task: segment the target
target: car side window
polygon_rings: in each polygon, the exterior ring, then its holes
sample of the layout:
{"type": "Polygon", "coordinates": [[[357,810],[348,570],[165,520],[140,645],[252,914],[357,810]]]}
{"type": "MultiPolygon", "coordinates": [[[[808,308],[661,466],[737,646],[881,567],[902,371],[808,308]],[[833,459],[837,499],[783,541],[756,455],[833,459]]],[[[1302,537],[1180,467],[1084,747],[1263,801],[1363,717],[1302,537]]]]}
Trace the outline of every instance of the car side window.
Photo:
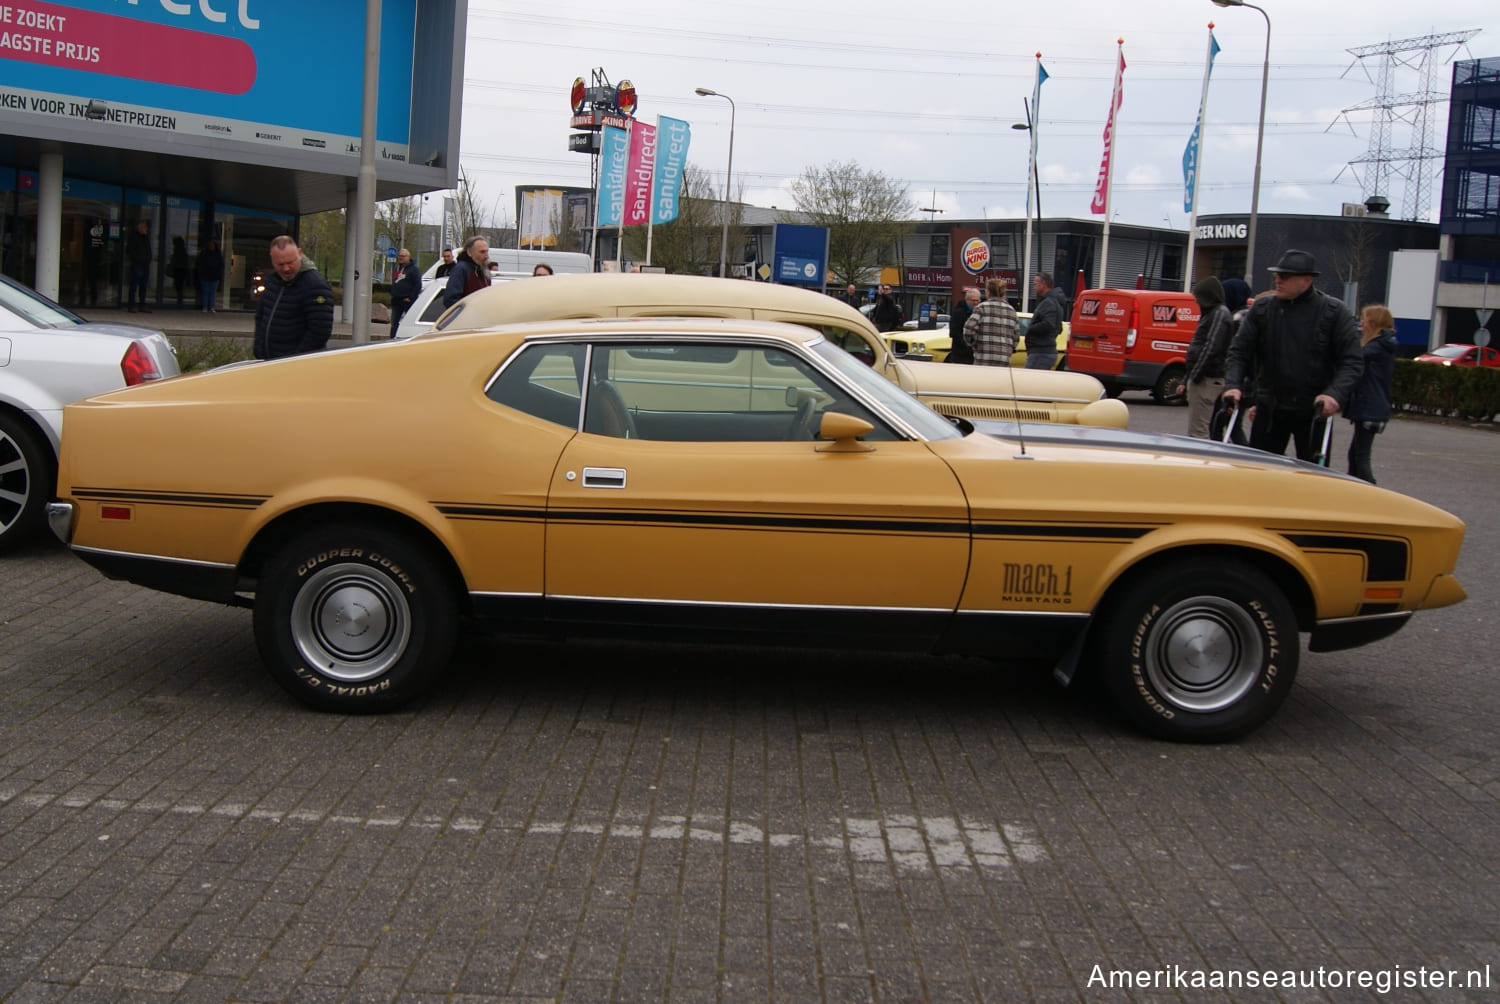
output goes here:
{"type": "Polygon", "coordinates": [[[833,410],[869,421],[876,430],[864,438],[888,440],[898,438],[878,417],[805,359],[776,346],[657,342],[595,345],[588,383],[584,431],[623,438],[689,442],[744,442],[812,440],[824,413],[833,410]]]}
{"type": "Polygon", "coordinates": [[[875,353],[867,339],[856,332],[830,325],[824,325],[819,329],[830,342],[838,346],[868,365],[873,366],[876,361],[875,353]]]}
{"type": "Polygon", "coordinates": [[[486,389],[486,395],[496,403],[571,429],[578,429],[585,350],[583,344],[566,343],[524,346],[501,370],[486,389]]]}

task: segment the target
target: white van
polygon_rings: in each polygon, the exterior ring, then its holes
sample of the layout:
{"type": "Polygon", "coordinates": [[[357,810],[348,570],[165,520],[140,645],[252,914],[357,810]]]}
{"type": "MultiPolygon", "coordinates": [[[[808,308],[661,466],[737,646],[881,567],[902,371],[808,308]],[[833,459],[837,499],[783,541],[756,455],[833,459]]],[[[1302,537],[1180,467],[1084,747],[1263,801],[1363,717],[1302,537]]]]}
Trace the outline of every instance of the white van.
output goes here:
{"type": "MultiPolygon", "coordinates": [[[[593,272],[590,255],[580,252],[563,252],[491,247],[489,253],[492,277],[512,278],[532,275],[533,268],[538,264],[548,264],[555,274],[571,274],[593,272]]],[[[439,260],[430,265],[423,275],[424,286],[435,278],[439,260]]],[[[455,257],[460,249],[455,248],[455,257]]]]}

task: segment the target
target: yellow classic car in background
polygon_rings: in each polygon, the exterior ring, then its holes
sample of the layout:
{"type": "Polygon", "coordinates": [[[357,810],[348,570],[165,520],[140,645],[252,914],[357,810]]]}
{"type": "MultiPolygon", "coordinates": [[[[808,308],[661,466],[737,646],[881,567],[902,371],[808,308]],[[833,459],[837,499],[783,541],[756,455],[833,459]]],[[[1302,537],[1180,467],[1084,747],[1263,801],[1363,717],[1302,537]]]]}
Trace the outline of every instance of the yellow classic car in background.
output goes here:
{"type": "Polygon", "coordinates": [[[765,283],[681,275],[617,273],[549,277],[548,283],[520,280],[496,285],[466,297],[437,319],[433,331],[480,328],[505,323],[575,318],[696,316],[784,321],[813,327],[940,414],[971,419],[1017,419],[1123,428],[1128,425],[1128,406],[1107,396],[1103,384],[1090,375],[957,366],[897,358],[872,322],[839,299],[795,287],[765,283]]]}
{"type": "Polygon", "coordinates": [[[945,420],[812,326],[730,318],[559,319],[418,338],[230,367],[95,397],[67,406],[52,529],[85,560],[109,575],[189,597],[253,607],[253,630],[267,670],[291,695],[318,709],[367,713],[397,707],[434,687],[464,622],[485,621],[506,631],[949,652],[1050,666],[1060,678],[1099,673],[1127,719],[1156,736],[1210,742],[1244,734],[1273,714],[1294,682],[1303,632],[1314,651],[1351,647],[1392,634],[1415,612],[1464,599],[1454,575],[1464,524],[1435,507],[1311,465],[1216,443],[1065,424],[992,425],[945,420]]]}
{"type": "MultiPolygon", "coordinates": [[[[882,336],[893,353],[901,357],[915,357],[943,363],[951,350],[952,340],[948,330],[945,326],[924,331],[920,329],[885,332],[882,336]]],[[[1017,318],[1021,337],[1011,357],[1012,367],[1024,368],[1027,353],[1024,343],[1024,336],[1033,315],[1028,312],[1017,312],[1017,318]]],[[[1066,351],[1070,329],[1070,322],[1064,320],[1061,334],[1054,341],[1054,346],[1061,346],[1052,370],[1066,369],[1066,351]]]]}

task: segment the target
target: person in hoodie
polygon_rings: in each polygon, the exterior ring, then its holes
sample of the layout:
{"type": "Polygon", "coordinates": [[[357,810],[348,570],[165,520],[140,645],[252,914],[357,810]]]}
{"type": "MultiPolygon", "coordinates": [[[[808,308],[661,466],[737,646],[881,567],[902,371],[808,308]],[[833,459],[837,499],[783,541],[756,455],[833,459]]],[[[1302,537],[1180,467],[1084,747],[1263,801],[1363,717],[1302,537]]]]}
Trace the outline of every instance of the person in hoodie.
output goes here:
{"type": "Polygon", "coordinates": [[[1196,438],[1210,438],[1209,428],[1214,406],[1224,387],[1225,362],[1232,335],[1231,313],[1225,303],[1224,288],[1217,276],[1209,276],[1191,287],[1200,312],[1200,318],[1186,354],[1186,395],[1188,406],[1188,436],[1196,438]]]}
{"type": "Polygon", "coordinates": [[[1033,314],[1024,336],[1026,354],[1025,369],[1052,369],[1057,363],[1058,355],[1057,342],[1067,318],[1067,311],[1063,292],[1056,288],[1052,274],[1040,271],[1032,279],[1034,293],[1038,298],[1033,308],[1033,314]]]}
{"type": "Polygon", "coordinates": [[[1392,387],[1397,346],[1392,312],[1383,304],[1370,304],[1361,311],[1360,322],[1364,368],[1361,378],[1352,391],[1345,415],[1353,425],[1353,434],[1348,451],[1348,474],[1376,484],[1371,467],[1371,450],[1375,436],[1384,430],[1390,416],[1392,405],[1392,387]]]}
{"type": "Polygon", "coordinates": [[[274,272],[257,300],[255,321],[254,356],[258,359],[271,359],[320,351],[325,348],[332,331],[334,302],[331,287],[304,255],[292,237],[284,235],[272,239],[269,256],[274,272]]]}
{"type": "Polygon", "coordinates": [[[488,265],[488,244],[486,238],[475,236],[465,242],[450,273],[442,296],[445,307],[449,307],[471,293],[489,286],[491,282],[488,265]]]}

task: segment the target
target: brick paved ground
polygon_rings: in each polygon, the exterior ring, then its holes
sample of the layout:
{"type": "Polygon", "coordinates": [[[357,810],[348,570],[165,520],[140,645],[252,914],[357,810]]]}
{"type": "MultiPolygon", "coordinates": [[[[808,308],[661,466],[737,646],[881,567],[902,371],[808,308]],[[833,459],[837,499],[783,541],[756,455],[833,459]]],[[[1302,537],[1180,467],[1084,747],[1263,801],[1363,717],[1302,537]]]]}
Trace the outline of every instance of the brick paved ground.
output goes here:
{"type": "MultiPolygon", "coordinates": [[[[1473,597],[1370,649],[1308,656],[1289,702],[1271,725],[1239,744],[1198,749],[1150,742],[1121,727],[1107,708],[1054,688],[1046,678],[995,674],[981,661],[469,640],[439,693],[413,710],[374,719],[315,714],[295,705],[259,670],[248,614],[108,582],[58,547],[40,546],[0,560],[0,991],[5,1000],[478,1001],[976,1001],[1124,999],[1090,979],[1108,969],[1490,969],[1490,990],[1248,991],[1240,999],[1493,999],[1500,982],[1500,771],[1495,644],[1500,533],[1490,511],[1500,482],[1500,438],[1466,429],[1400,423],[1376,444],[1376,469],[1387,482],[1464,514],[1472,528],[1460,572],[1473,597]]],[[[1176,429],[1186,413],[1133,403],[1136,428],[1176,429]]],[[[1223,991],[1157,990],[1138,999],[1219,1000],[1223,991]]]]}

